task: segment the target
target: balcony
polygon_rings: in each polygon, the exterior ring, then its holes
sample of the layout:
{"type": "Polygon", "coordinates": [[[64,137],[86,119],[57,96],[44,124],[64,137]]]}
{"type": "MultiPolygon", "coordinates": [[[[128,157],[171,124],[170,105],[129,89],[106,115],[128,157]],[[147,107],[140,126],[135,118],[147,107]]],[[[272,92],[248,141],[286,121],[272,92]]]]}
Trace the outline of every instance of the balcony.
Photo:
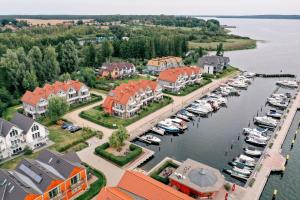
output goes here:
{"type": "Polygon", "coordinates": [[[40,107],[44,107],[48,105],[48,101],[43,101],[39,103],[38,106],[40,107]]]}
{"type": "Polygon", "coordinates": [[[49,199],[54,200],[60,200],[64,199],[65,195],[65,193],[63,192],[58,193],[55,197],[49,199]]]}
{"type": "Polygon", "coordinates": [[[124,109],[113,107],[113,110],[120,113],[124,113],[126,111],[124,109]]]}
{"type": "Polygon", "coordinates": [[[140,108],[138,107],[133,107],[135,108],[131,108],[126,111],[128,112],[135,112],[140,108]]]}
{"type": "Polygon", "coordinates": [[[75,190],[80,187],[81,187],[84,182],[85,181],[81,180],[76,183],[70,186],[70,188],[71,190],[75,190]]]}
{"type": "Polygon", "coordinates": [[[24,109],[26,113],[29,113],[33,115],[38,112],[34,109],[26,108],[24,109]]]}

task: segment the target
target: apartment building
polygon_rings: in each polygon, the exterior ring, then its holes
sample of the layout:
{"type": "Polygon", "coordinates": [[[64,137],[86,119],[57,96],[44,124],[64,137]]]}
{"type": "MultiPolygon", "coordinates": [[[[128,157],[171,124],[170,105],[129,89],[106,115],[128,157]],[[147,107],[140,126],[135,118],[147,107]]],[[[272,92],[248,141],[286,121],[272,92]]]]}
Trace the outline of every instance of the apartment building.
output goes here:
{"type": "Polygon", "coordinates": [[[230,58],[229,57],[217,56],[214,55],[210,56],[205,56],[201,58],[200,57],[198,62],[200,67],[201,66],[204,70],[204,73],[212,74],[221,72],[228,67],[230,62],[230,58]]]}
{"type": "Polygon", "coordinates": [[[104,102],[102,106],[105,112],[110,114],[116,116],[123,118],[128,118],[132,117],[141,110],[142,107],[146,106],[152,102],[161,100],[163,97],[162,89],[156,82],[148,80],[142,80],[138,81],[131,81],[125,84],[123,84],[115,88],[114,90],[110,91],[104,102]]]}
{"type": "Polygon", "coordinates": [[[81,162],[76,153],[59,154],[61,153],[48,150],[43,150],[36,160],[28,159],[23,159],[14,170],[8,170],[0,169],[0,197],[4,200],[55,200],[65,200],[72,199],[88,188],[87,177],[87,173],[85,167],[80,164],[81,162]]]}
{"type": "Polygon", "coordinates": [[[184,65],[182,59],[183,58],[171,56],[167,56],[169,57],[154,58],[148,61],[147,66],[148,71],[154,74],[157,74],[162,71],[166,69],[177,67],[185,66],[184,65]]]}
{"type": "Polygon", "coordinates": [[[0,118],[0,160],[5,159],[9,157],[17,154],[23,151],[27,147],[33,150],[41,146],[45,145],[48,141],[48,137],[49,133],[46,127],[35,121],[33,119],[19,113],[16,113],[12,120],[10,122],[0,118]]]}
{"type": "Polygon", "coordinates": [[[169,91],[173,92],[177,92],[189,85],[200,82],[202,78],[201,75],[201,69],[198,67],[182,67],[178,68],[173,68],[167,69],[161,72],[160,73],[158,79],[158,84],[163,88],[161,89],[169,91]]]}
{"type": "Polygon", "coordinates": [[[71,80],[66,82],[62,82],[56,81],[53,85],[47,84],[42,88],[38,87],[32,92],[28,91],[22,96],[21,100],[23,104],[24,113],[28,116],[32,117],[34,119],[45,114],[47,110],[48,104],[49,99],[54,96],[64,97],[69,104],[79,102],[86,101],[90,99],[90,95],[89,88],[84,84],[78,81],[71,80]]]}
{"type": "Polygon", "coordinates": [[[109,77],[113,79],[123,78],[124,77],[128,77],[132,76],[136,74],[136,68],[134,64],[126,62],[117,62],[115,63],[104,63],[99,71],[99,76],[107,78],[109,77]]]}

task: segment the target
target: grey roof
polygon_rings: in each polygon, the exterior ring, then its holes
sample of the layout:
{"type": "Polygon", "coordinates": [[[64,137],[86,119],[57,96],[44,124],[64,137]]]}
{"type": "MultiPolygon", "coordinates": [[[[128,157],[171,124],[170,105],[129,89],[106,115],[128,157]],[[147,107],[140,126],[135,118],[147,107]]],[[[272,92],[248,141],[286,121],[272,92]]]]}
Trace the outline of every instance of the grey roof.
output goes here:
{"type": "Polygon", "coordinates": [[[16,126],[10,122],[5,120],[1,118],[0,119],[0,135],[3,135],[1,136],[6,137],[9,132],[13,126],[16,126]]]}
{"type": "Polygon", "coordinates": [[[16,171],[26,176],[42,191],[46,191],[46,190],[51,183],[52,181],[57,180],[62,180],[62,179],[38,163],[37,161],[28,159],[23,159],[19,165],[17,166],[16,171]],[[28,169],[34,173],[33,176],[31,176],[27,173],[22,170],[22,165],[25,165],[28,169]],[[40,180],[41,181],[36,181],[36,180],[34,177],[34,176],[38,176],[40,180]]]}
{"type": "Polygon", "coordinates": [[[209,187],[214,185],[217,181],[217,177],[210,169],[198,168],[196,169],[194,169],[189,172],[188,176],[191,182],[192,182],[197,185],[201,187],[209,187]]]}
{"type": "Polygon", "coordinates": [[[31,127],[32,125],[35,121],[35,120],[22,114],[17,112],[11,121],[11,122],[24,131],[25,135],[31,127]]]}
{"type": "Polygon", "coordinates": [[[40,194],[32,188],[26,183],[15,176],[15,171],[0,169],[0,199],[9,200],[25,199],[26,195],[29,194],[40,194]]]}
{"type": "Polygon", "coordinates": [[[120,69],[118,70],[126,68],[130,69],[134,68],[134,64],[127,62],[116,62],[114,63],[103,63],[101,69],[104,70],[110,71],[110,72],[117,68],[118,69],[120,69]]]}
{"type": "Polygon", "coordinates": [[[230,61],[229,57],[217,56],[214,55],[210,56],[205,56],[199,59],[199,65],[202,67],[204,67],[204,65],[209,65],[213,66],[217,68],[222,68],[224,66],[228,65],[230,61]]]}
{"type": "Polygon", "coordinates": [[[81,162],[78,156],[74,153],[73,152],[65,154],[60,154],[60,153],[48,150],[43,150],[38,157],[37,160],[46,164],[50,166],[56,170],[61,175],[65,178],[68,178],[75,167],[84,167],[79,163],[81,162]]]}

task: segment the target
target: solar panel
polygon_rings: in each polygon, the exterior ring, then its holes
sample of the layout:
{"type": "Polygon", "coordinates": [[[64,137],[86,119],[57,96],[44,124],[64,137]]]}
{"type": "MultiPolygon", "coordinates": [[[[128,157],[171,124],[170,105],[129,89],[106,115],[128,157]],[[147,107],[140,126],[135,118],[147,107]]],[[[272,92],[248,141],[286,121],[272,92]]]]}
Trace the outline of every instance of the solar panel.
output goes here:
{"type": "Polygon", "coordinates": [[[27,175],[32,178],[35,182],[40,183],[42,181],[42,177],[37,174],[33,171],[23,164],[21,164],[20,167],[21,170],[27,175]]]}

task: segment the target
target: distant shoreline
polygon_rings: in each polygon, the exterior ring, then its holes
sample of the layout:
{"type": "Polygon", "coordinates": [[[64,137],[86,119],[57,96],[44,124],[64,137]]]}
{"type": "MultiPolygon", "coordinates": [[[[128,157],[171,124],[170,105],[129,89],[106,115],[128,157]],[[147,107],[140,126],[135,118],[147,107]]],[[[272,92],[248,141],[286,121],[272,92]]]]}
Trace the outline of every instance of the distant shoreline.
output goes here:
{"type": "Polygon", "coordinates": [[[197,17],[207,17],[224,18],[228,18],[245,19],[278,19],[295,20],[300,20],[300,15],[203,15],[201,16],[194,16],[197,17]]]}

